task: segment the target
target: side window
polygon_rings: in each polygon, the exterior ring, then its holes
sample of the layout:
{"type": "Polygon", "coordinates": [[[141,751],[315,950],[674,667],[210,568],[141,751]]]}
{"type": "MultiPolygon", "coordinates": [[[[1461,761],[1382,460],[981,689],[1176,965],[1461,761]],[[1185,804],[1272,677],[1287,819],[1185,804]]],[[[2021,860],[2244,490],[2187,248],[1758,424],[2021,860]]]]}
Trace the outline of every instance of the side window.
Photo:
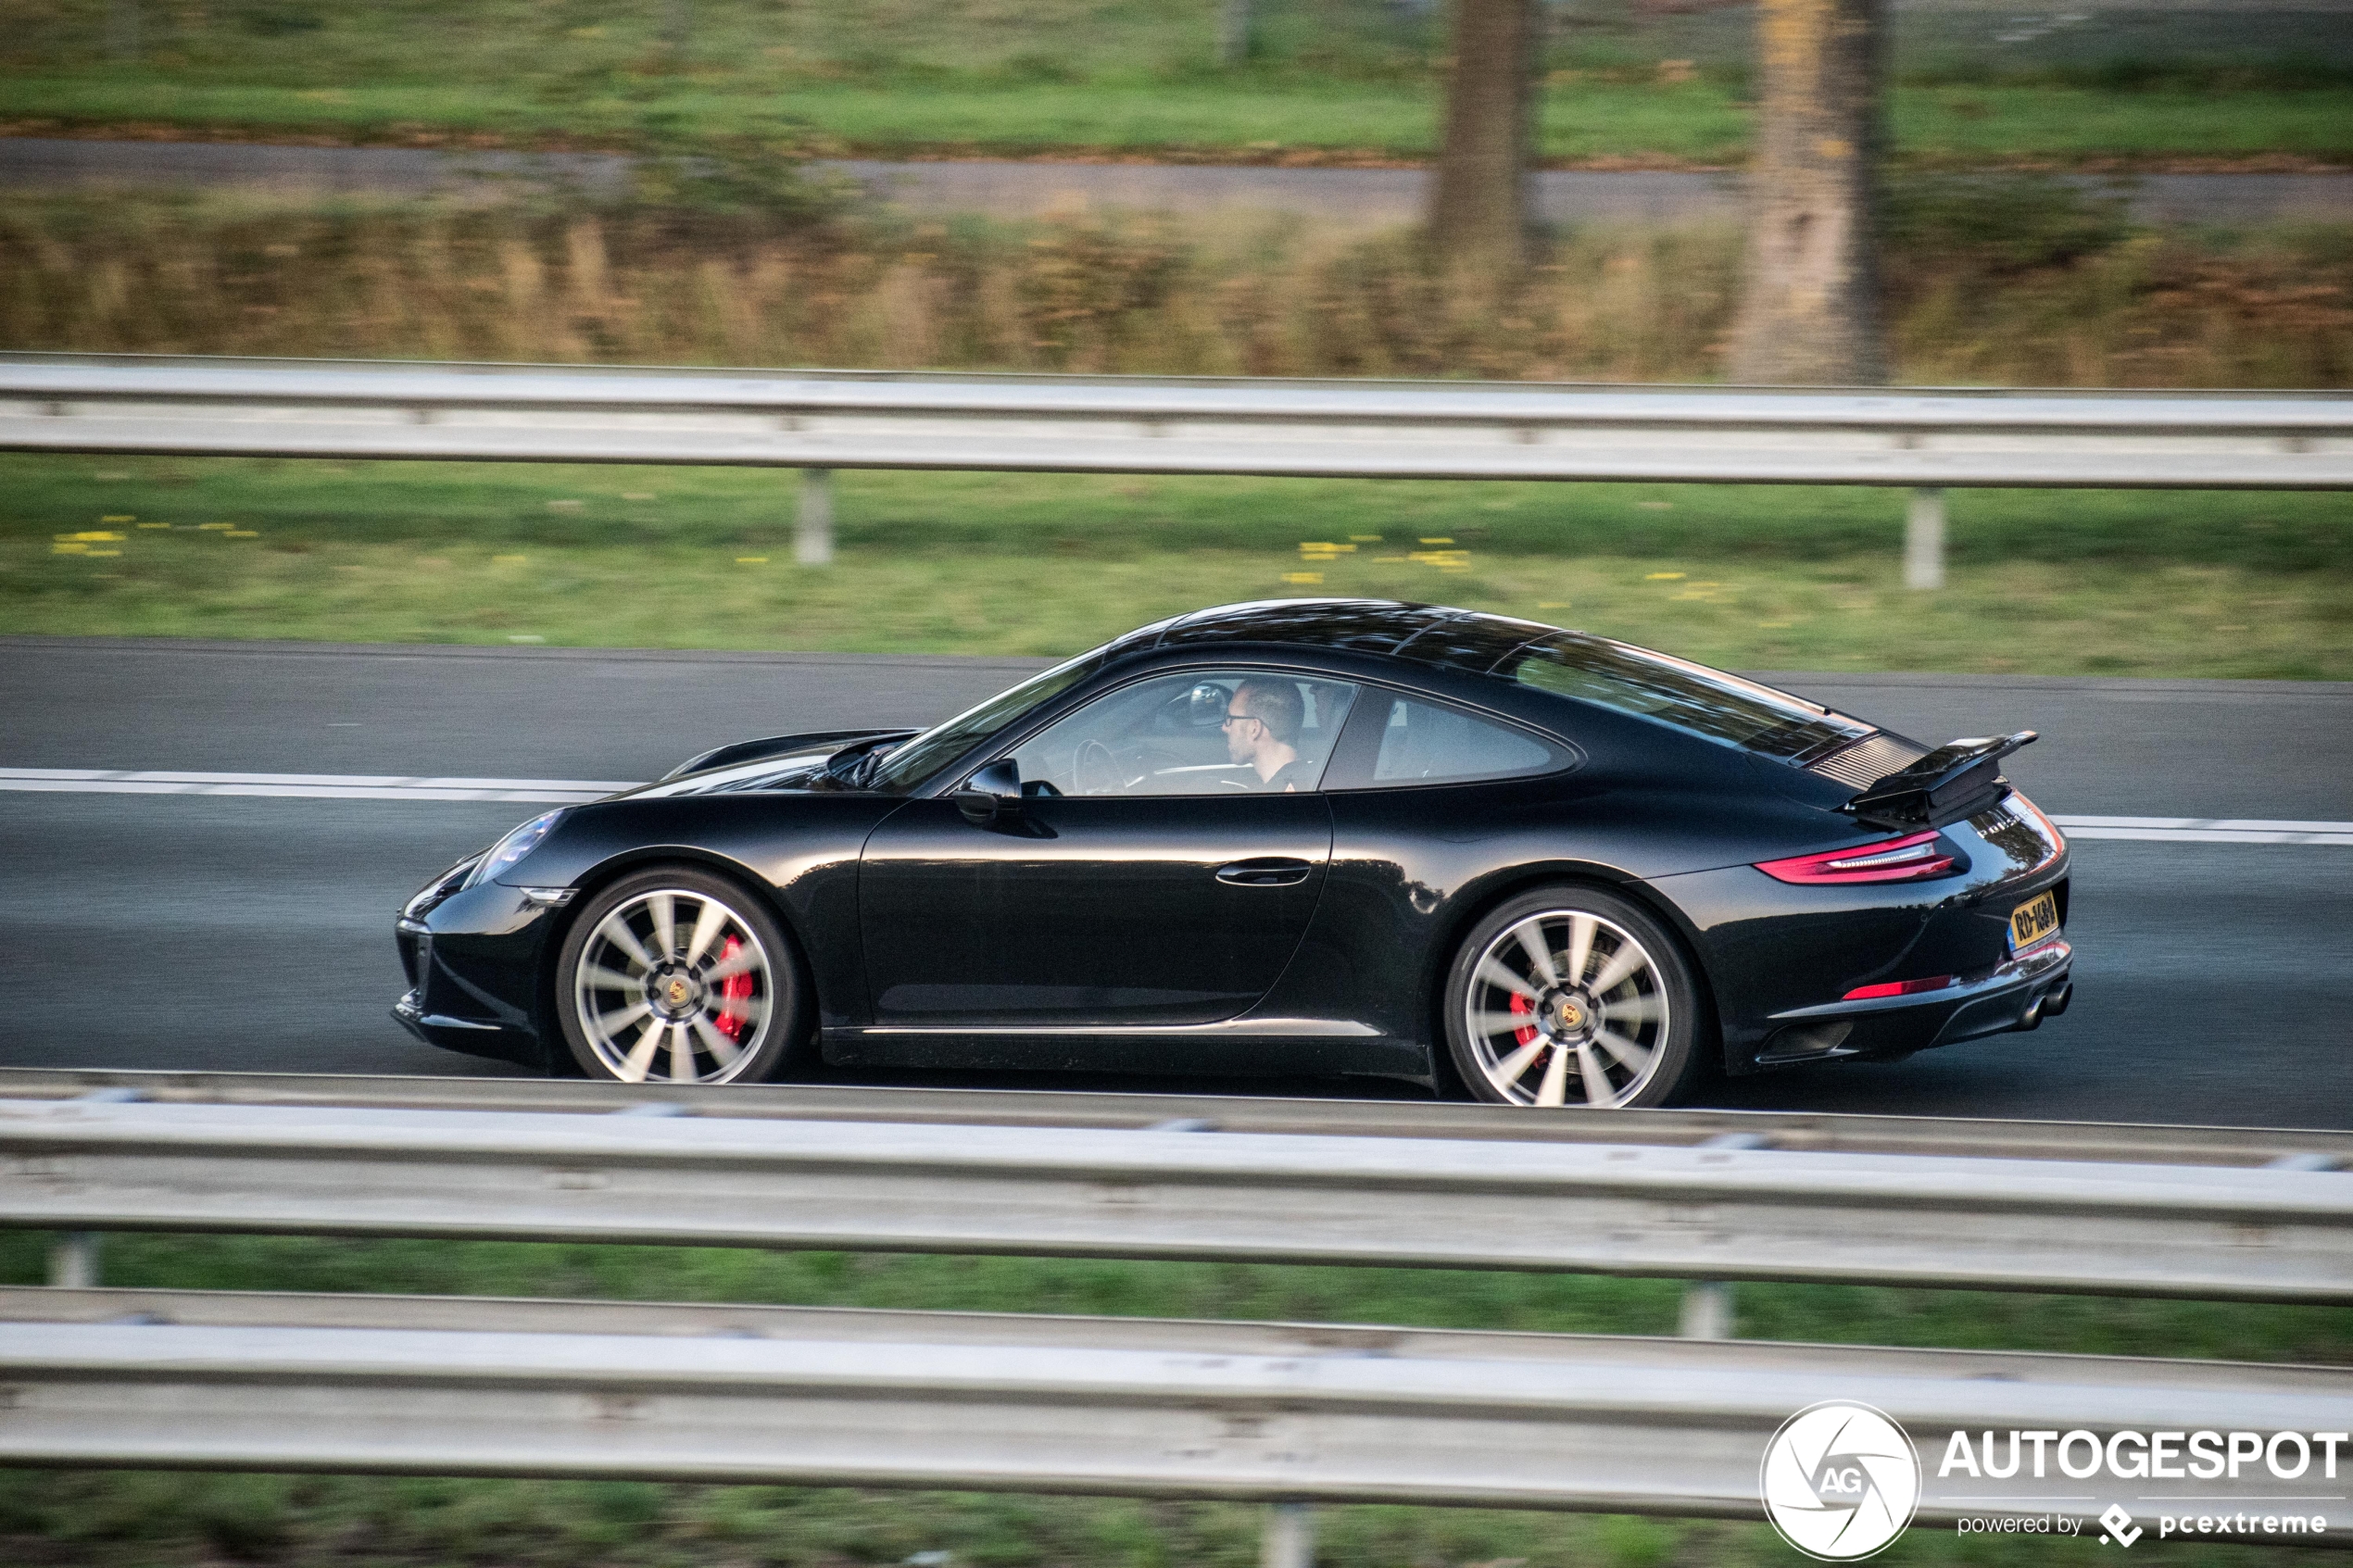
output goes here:
{"type": "Polygon", "coordinates": [[[1505,778],[1551,771],[1567,761],[1550,746],[1526,732],[1446,706],[1401,696],[1387,698],[1387,721],[1381,727],[1370,781],[1375,787],[1505,778]]]}
{"type": "Polygon", "coordinates": [[[1358,691],[1354,684],[1284,673],[1235,670],[1193,671],[1148,679],[1108,694],[1032,737],[1013,754],[1027,794],[1141,797],[1315,790],[1358,691]]]}

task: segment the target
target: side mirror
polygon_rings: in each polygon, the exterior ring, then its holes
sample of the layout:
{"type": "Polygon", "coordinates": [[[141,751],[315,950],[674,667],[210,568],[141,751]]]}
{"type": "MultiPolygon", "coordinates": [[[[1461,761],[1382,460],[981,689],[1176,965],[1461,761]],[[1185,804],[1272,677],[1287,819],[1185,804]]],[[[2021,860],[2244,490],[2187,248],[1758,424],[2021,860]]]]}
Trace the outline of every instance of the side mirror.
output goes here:
{"type": "Polygon", "coordinates": [[[1010,758],[988,763],[975,772],[951,797],[965,819],[978,825],[995,825],[1019,820],[1023,814],[1023,797],[1018,767],[1010,758]]]}

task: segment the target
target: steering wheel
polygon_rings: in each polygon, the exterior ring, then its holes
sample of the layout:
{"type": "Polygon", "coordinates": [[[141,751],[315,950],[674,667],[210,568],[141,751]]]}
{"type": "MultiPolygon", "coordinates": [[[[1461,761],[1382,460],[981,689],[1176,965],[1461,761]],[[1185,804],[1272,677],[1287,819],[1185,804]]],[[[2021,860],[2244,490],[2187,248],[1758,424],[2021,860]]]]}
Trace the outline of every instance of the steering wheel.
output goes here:
{"type": "Polygon", "coordinates": [[[1081,743],[1076,753],[1073,767],[1073,779],[1076,793],[1088,796],[1116,793],[1123,782],[1116,759],[1110,746],[1100,739],[1089,739],[1081,743]]]}

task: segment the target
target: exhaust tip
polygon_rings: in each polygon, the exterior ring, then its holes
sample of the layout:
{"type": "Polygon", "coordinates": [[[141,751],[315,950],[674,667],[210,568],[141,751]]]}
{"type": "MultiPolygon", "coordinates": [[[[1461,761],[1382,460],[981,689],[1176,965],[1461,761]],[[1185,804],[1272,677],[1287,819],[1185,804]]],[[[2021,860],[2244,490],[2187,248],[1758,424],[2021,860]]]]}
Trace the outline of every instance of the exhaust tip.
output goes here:
{"type": "Polygon", "coordinates": [[[2070,979],[2053,991],[2045,998],[2042,1010],[2045,1017],[2055,1018],[2064,1014],[2071,1003],[2072,996],[2072,983],[2070,979]]]}
{"type": "Polygon", "coordinates": [[[2038,1028],[2044,1020],[2046,998],[2039,998],[2023,1012],[2015,1028],[2019,1032],[2030,1032],[2038,1028]]]}

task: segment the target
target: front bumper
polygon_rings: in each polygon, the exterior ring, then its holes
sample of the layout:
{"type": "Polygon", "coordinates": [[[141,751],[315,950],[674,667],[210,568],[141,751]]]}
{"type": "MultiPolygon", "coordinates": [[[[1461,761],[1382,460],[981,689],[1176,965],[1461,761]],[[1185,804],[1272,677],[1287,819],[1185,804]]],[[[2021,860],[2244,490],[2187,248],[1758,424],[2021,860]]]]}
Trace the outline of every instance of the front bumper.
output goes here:
{"type": "Polygon", "coordinates": [[[2061,936],[2055,936],[1982,972],[1933,992],[1839,1002],[1775,1013],[1768,1021],[1774,1026],[1754,1061],[1761,1068],[1852,1057],[1896,1056],[2007,1032],[2034,1029],[2045,1016],[2057,1016],[2072,1002],[2071,946],[2061,936]]]}
{"type": "Polygon", "coordinates": [[[392,1007],[392,1017],[417,1038],[439,1047],[546,1070],[551,1064],[547,1041],[539,1025],[541,976],[552,922],[549,908],[504,884],[487,883],[474,888],[412,900],[396,922],[395,938],[409,989],[392,1007]]]}

